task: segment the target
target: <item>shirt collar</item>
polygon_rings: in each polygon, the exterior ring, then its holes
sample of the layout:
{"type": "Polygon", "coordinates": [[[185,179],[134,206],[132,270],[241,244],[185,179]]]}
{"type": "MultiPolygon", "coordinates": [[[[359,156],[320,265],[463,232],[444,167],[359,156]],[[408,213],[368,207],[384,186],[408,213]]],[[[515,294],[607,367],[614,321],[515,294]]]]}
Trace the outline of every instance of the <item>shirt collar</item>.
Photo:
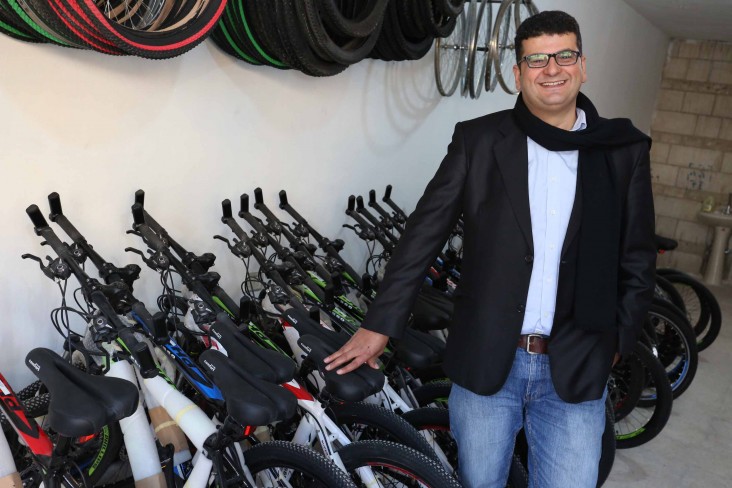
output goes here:
{"type": "Polygon", "coordinates": [[[580,108],[576,108],[576,120],[574,125],[570,131],[576,131],[584,129],[587,127],[586,116],[584,111],[580,108]]]}

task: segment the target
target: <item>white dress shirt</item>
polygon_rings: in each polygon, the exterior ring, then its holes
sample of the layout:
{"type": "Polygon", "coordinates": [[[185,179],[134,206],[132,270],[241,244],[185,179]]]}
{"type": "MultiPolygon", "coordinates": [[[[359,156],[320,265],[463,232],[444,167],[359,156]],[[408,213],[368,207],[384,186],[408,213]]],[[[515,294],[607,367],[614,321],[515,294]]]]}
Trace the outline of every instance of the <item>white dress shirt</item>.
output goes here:
{"type": "MultiPolygon", "coordinates": [[[[529,199],[534,251],[533,265],[521,334],[533,334],[550,335],[553,324],[556,302],[558,277],[561,252],[573,206],[575,196],[578,160],[578,151],[549,151],[527,136],[529,199]]],[[[577,119],[571,131],[584,129],[587,125],[585,113],[577,107],[577,119]]]]}

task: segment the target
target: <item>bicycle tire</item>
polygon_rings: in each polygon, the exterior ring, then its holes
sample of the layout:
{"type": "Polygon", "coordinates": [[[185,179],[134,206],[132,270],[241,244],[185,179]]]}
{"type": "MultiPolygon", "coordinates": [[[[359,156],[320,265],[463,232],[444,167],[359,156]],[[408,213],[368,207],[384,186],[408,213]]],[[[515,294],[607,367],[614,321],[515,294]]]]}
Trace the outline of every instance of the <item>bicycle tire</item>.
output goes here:
{"type": "Polygon", "coordinates": [[[676,313],[671,309],[657,303],[652,303],[649,309],[648,316],[650,323],[655,328],[655,337],[658,341],[657,346],[660,361],[667,373],[672,389],[674,398],[680,396],[691,384],[695,376],[698,365],[698,351],[694,332],[686,318],[676,313]]]}
{"type": "Polygon", "coordinates": [[[700,351],[709,347],[716,339],[720,333],[722,322],[722,318],[721,309],[718,301],[712,292],[698,280],[686,274],[677,273],[664,276],[679,292],[684,300],[684,307],[697,337],[697,346],[700,351]],[[692,307],[689,302],[692,298],[692,293],[695,295],[700,307],[699,317],[694,322],[689,312],[692,307]]]}
{"type": "Polygon", "coordinates": [[[662,276],[658,275],[656,277],[656,295],[661,299],[669,302],[681,310],[684,315],[687,315],[684,300],[678,290],[674,287],[672,283],[662,276]]]}
{"type": "MultiPolygon", "coordinates": [[[[503,76],[503,69],[508,63],[515,64],[515,48],[511,34],[515,32],[515,22],[513,12],[515,0],[503,0],[498,10],[490,43],[490,50],[492,54],[493,71],[496,81],[507,93],[512,94],[518,93],[515,87],[509,87],[503,76]]],[[[486,78],[485,83],[490,86],[491,80],[486,78]]]]}
{"type": "Polygon", "coordinates": [[[343,36],[360,38],[370,36],[379,24],[383,23],[384,15],[389,0],[370,0],[351,16],[343,15],[343,6],[334,0],[319,0],[318,4],[324,20],[328,28],[343,36]]]}
{"type": "Polygon", "coordinates": [[[642,365],[645,382],[645,389],[652,390],[655,396],[655,401],[652,407],[653,411],[649,413],[649,408],[637,407],[627,416],[622,420],[615,419],[616,449],[623,449],[635,447],[648,442],[657,436],[665,426],[671,414],[673,401],[673,393],[664,367],[647,347],[639,341],[631,353],[612,370],[623,366],[629,361],[638,361],[642,365]]]}
{"type": "MultiPolygon", "coordinates": [[[[491,55],[490,50],[490,42],[492,26],[492,3],[485,0],[481,0],[475,19],[475,24],[471,30],[472,33],[468,47],[468,58],[466,68],[466,77],[468,81],[468,87],[471,98],[479,98],[485,84],[487,66],[491,55]],[[481,37],[482,28],[487,26],[487,34],[481,37]],[[476,61],[479,59],[478,52],[484,53],[480,58],[480,62],[476,61]],[[478,67],[476,70],[476,63],[478,67]]],[[[490,78],[490,74],[486,77],[490,78]]]]}
{"type": "Polygon", "coordinates": [[[354,64],[362,60],[371,52],[377,41],[383,24],[383,16],[368,36],[360,37],[345,37],[340,44],[329,34],[321,16],[315,0],[302,0],[294,3],[301,26],[301,30],[305,35],[311,48],[321,57],[332,62],[344,65],[354,64]]]}
{"type": "Polygon", "coordinates": [[[436,455],[432,447],[422,435],[407,420],[393,412],[378,405],[359,402],[347,402],[345,403],[331,405],[327,412],[331,417],[354,442],[364,440],[385,440],[398,443],[414,449],[434,459],[436,455]]]}
{"type": "Polygon", "coordinates": [[[414,389],[412,392],[419,405],[423,407],[431,406],[435,406],[443,408],[447,408],[449,395],[452,387],[452,382],[448,380],[440,380],[426,383],[414,389]]]}
{"type": "MultiPolygon", "coordinates": [[[[323,488],[338,487],[348,488],[355,487],[348,474],[344,472],[331,461],[320,454],[307,447],[283,441],[271,441],[256,445],[243,452],[246,464],[256,481],[258,473],[274,468],[285,468],[294,470],[298,475],[304,475],[305,479],[298,477],[297,482],[292,486],[325,487],[323,488]]],[[[292,476],[287,479],[292,482],[292,476]]]]}
{"type": "Polygon", "coordinates": [[[431,439],[427,440],[437,445],[445,456],[452,470],[451,474],[457,478],[458,476],[458,448],[455,440],[451,433],[449,418],[449,412],[447,409],[434,407],[426,407],[405,412],[401,417],[408,422],[417,430],[421,432],[428,431],[431,435],[431,439]]]}
{"type": "Polygon", "coordinates": [[[442,466],[438,461],[410,448],[396,443],[379,440],[368,440],[353,443],[342,447],[338,452],[346,468],[349,472],[357,486],[366,486],[360,483],[356,469],[364,467],[370,467],[378,477],[390,477],[398,479],[402,484],[399,486],[422,486],[428,488],[457,488],[461,486],[442,466]]]}
{"type": "Polygon", "coordinates": [[[462,13],[458,18],[455,28],[449,37],[435,39],[435,79],[438,91],[443,96],[451,96],[455,91],[461,79],[464,75],[464,70],[466,59],[466,46],[465,37],[467,32],[466,23],[466,14],[462,13]],[[443,79],[443,66],[447,66],[444,70],[449,76],[443,79]],[[448,56],[454,54],[456,55],[449,57],[452,62],[448,63],[448,56]]]}

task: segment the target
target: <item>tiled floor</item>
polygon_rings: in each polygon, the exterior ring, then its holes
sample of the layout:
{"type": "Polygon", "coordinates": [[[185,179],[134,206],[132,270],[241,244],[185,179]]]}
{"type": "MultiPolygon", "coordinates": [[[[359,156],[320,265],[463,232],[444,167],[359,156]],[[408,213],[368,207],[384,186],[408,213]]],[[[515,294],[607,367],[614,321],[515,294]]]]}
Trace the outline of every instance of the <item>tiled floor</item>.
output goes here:
{"type": "Polygon", "coordinates": [[[662,432],[652,441],[636,448],[618,451],[610,478],[603,487],[610,488],[630,487],[637,488],[684,488],[691,487],[717,488],[732,487],[732,285],[711,288],[722,306],[723,323],[720,335],[712,345],[701,353],[696,377],[687,391],[674,402],[671,418],[662,432]]]}

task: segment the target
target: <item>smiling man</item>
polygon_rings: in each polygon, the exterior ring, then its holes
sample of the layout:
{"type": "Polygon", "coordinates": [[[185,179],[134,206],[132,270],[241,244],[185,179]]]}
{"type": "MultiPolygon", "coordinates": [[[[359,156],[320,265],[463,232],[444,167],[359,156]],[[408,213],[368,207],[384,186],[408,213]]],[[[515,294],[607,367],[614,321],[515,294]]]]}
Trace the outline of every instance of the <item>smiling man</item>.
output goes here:
{"type": "Polygon", "coordinates": [[[451,428],[458,444],[460,479],[466,487],[505,488],[516,435],[522,427],[528,440],[530,486],[541,488],[594,488],[597,484],[607,380],[613,364],[632,350],[652,297],[655,271],[654,218],[649,162],[650,139],[634,127],[628,119],[603,119],[580,89],[588,76],[579,27],[574,17],[559,11],[547,11],[526,19],[517,30],[516,85],[520,92],[514,108],[457,124],[447,154],[409,220],[362,327],[344,347],[325,360],[342,374],[366,363],[374,367],[389,337],[401,336],[424,276],[460,215],[464,221],[463,260],[443,369],[453,381],[449,404],[451,428]]]}

